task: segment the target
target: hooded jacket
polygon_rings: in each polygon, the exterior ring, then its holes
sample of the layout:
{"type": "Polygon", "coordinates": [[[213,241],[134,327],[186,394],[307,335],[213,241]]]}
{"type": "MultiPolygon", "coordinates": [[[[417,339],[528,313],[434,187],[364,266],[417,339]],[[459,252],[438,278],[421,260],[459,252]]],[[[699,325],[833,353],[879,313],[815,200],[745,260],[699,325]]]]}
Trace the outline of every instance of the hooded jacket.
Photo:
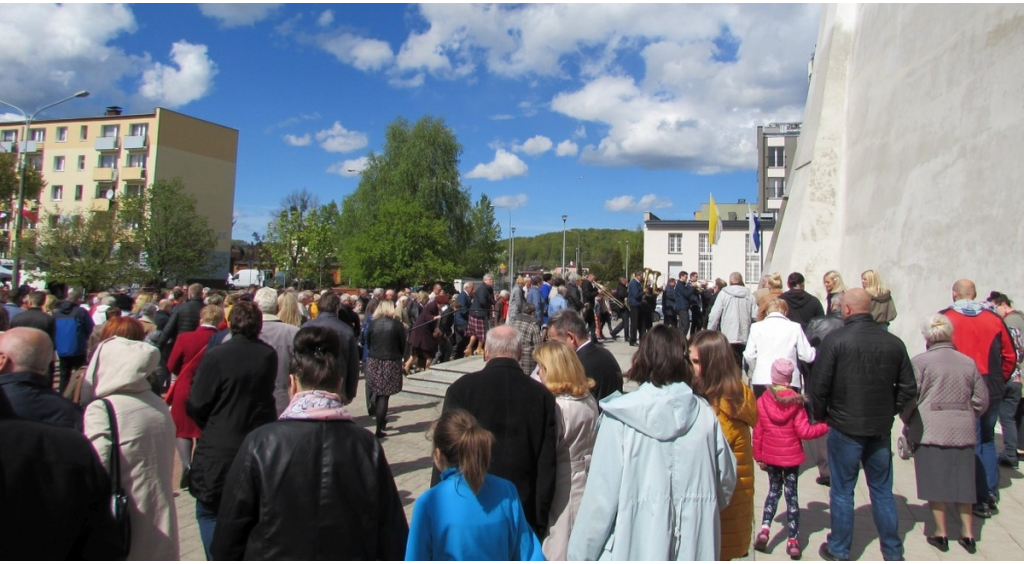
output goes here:
{"type": "Polygon", "coordinates": [[[825,313],[820,300],[802,289],[794,288],[782,293],[779,297],[786,302],[789,307],[787,317],[792,321],[799,323],[802,328],[806,328],[807,324],[815,317],[821,316],[825,313]]]}
{"type": "Polygon", "coordinates": [[[758,418],[757,402],[751,389],[744,384],[743,389],[744,396],[742,405],[734,408],[723,397],[713,406],[726,439],[736,459],[737,467],[737,479],[736,486],[729,504],[721,513],[722,530],[720,560],[728,560],[740,557],[747,553],[752,535],[754,484],[754,464],[752,449],[751,429],[756,425],[758,418]]]}
{"type": "Polygon", "coordinates": [[[802,441],[816,439],[827,433],[829,427],[824,423],[810,424],[802,395],[790,389],[774,387],[762,395],[757,402],[759,419],[754,431],[754,460],[781,467],[799,467],[805,459],[802,441]]]}
{"type": "Polygon", "coordinates": [[[736,483],[736,461],[713,410],[705,400],[696,396],[685,382],[659,387],[646,383],[628,395],[614,394],[600,403],[603,409],[586,488],[568,546],[568,560],[717,560],[720,552],[720,511],[728,505],[736,483]]]}
{"type": "Polygon", "coordinates": [[[954,328],[952,342],[958,351],[972,359],[988,385],[990,406],[1002,401],[1006,384],[1016,367],[1017,356],[1008,329],[998,314],[983,308],[979,302],[964,300],[958,300],[949,308],[940,312],[950,320],[954,328]]]}
{"type": "Polygon", "coordinates": [[[86,376],[96,397],[85,409],[84,430],[104,466],[110,473],[111,429],[106,405],[100,399],[107,398],[114,407],[119,437],[121,483],[130,498],[129,509],[132,528],[132,539],[128,560],[175,560],[179,559],[178,528],[175,505],[173,476],[175,449],[175,429],[168,406],[160,397],[153,393],[147,377],[158,365],[161,353],[151,345],[118,337],[101,342],[87,369],[86,376]]]}
{"type": "Polygon", "coordinates": [[[890,292],[887,290],[881,293],[877,296],[872,296],[871,308],[870,312],[874,320],[878,323],[887,325],[893,321],[897,315],[896,307],[890,292]]]}
{"type": "Polygon", "coordinates": [[[718,330],[725,334],[731,343],[746,343],[748,336],[752,319],[756,312],[756,304],[750,291],[744,286],[736,284],[728,286],[721,290],[711,309],[708,324],[708,330],[718,330]]]}
{"type": "Polygon", "coordinates": [[[60,357],[84,356],[87,351],[87,341],[94,327],[94,323],[86,310],[73,302],[66,300],[58,303],[53,315],[55,324],[55,334],[54,339],[56,354],[60,357]]]}

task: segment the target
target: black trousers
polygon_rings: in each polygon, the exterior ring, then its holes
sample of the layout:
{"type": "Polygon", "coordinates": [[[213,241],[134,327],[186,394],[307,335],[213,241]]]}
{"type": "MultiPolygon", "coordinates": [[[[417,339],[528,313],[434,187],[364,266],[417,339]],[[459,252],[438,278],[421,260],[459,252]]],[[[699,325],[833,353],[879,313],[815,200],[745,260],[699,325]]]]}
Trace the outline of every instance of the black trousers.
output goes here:
{"type": "Polygon", "coordinates": [[[690,335],[691,337],[701,330],[704,325],[704,318],[700,309],[698,308],[691,308],[690,313],[691,311],[690,335]]]}
{"type": "MultiPolygon", "coordinates": [[[[637,306],[630,309],[629,320],[630,318],[629,340],[628,338],[630,344],[638,344],[638,338],[637,334],[640,329],[641,323],[641,319],[640,310],[642,306],[637,306]]],[[[645,334],[647,330],[643,330],[645,334]]]]}
{"type": "Polygon", "coordinates": [[[72,372],[76,369],[86,365],[87,359],[87,355],[77,355],[75,356],[67,356],[59,357],[59,391],[62,395],[68,384],[72,372]]]}
{"type": "Polygon", "coordinates": [[[618,312],[619,322],[611,331],[611,335],[614,339],[621,331],[624,335],[624,339],[628,341],[630,334],[630,316],[628,310],[623,309],[618,312]]]}

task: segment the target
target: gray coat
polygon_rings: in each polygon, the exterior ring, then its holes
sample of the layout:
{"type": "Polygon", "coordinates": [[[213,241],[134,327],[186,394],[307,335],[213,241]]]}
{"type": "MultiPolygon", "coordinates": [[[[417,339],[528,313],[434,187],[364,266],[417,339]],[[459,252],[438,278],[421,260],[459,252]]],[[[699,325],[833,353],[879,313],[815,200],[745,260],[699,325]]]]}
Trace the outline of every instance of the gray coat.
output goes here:
{"type": "Polygon", "coordinates": [[[955,350],[950,342],[932,344],[928,350],[912,359],[918,390],[917,400],[909,404],[900,417],[910,424],[912,436],[921,433],[920,444],[947,447],[964,447],[976,445],[975,421],[988,407],[988,389],[973,360],[955,350]]]}

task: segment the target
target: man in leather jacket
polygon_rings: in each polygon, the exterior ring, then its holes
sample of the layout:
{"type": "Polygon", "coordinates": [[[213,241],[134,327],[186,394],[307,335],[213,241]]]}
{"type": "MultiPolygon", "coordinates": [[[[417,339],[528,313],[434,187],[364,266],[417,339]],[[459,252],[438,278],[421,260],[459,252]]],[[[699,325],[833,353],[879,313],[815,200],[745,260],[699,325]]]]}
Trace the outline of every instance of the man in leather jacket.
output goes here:
{"type": "Polygon", "coordinates": [[[870,314],[871,298],[862,288],[846,291],[843,303],[844,326],[826,335],[819,348],[812,373],[814,419],[827,422],[830,426],[827,442],[831,472],[830,510],[831,530],[827,540],[818,551],[825,560],[848,559],[853,533],[853,492],[859,469],[862,464],[869,487],[875,523],[883,556],[887,560],[900,560],[903,556],[903,544],[898,532],[896,507],[892,492],[893,466],[891,448],[891,430],[894,418],[918,392],[912,364],[903,342],[874,321],[870,314]]]}

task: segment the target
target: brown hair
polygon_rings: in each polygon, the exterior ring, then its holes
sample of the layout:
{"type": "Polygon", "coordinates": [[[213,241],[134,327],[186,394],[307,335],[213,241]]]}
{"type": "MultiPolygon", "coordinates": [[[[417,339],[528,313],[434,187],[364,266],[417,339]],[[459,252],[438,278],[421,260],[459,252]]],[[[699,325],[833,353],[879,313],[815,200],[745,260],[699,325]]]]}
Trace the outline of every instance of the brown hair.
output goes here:
{"type": "Polygon", "coordinates": [[[744,393],[740,370],[728,338],[721,332],[709,330],[701,330],[694,336],[691,346],[696,348],[701,365],[700,376],[695,378],[693,386],[695,392],[705,397],[716,410],[720,400],[725,402],[727,414],[736,414],[743,405],[744,393]]]}
{"type": "Polygon", "coordinates": [[[544,384],[553,395],[565,393],[577,398],[585,396],[595,385],[594,380],[587,378],[583,367],[576,354],[566,342],[550,341],[540,345],[533,353],[534,360],[545,369],[544,384]]]}
{"type": "Polygon", "coordinates": [[[458,467],[467,483],[475,494],[479,492],[490,465],[492,445],[495,437],[480,425],[474,416],[467,411],[460,409],[452,409],[442,413],[433,428],[433,444],[441,453],[451,466],[458,467]]]}
{"type": "Polygon", "coordinates": [[[121,337],[135,341],[142,341],[145,336],[146,332],[142,324],[137,320],[131,317],[123,316],[108,319],[104,325],[101,334],[101,340],[105,340],[112,337],[121,337]]]}
{"type": "Polygon", "coordinates": [[[632,365],[627,375],[629,379],[640,384],[649,382],[659,388],[672,383],[682,382],[692,386],[694,373],[693,368],[688,359],[688,349],[685,337],[677,328],[661,324],[653,327],[640,342],[639,347],[632,360],[632,365]]]}

